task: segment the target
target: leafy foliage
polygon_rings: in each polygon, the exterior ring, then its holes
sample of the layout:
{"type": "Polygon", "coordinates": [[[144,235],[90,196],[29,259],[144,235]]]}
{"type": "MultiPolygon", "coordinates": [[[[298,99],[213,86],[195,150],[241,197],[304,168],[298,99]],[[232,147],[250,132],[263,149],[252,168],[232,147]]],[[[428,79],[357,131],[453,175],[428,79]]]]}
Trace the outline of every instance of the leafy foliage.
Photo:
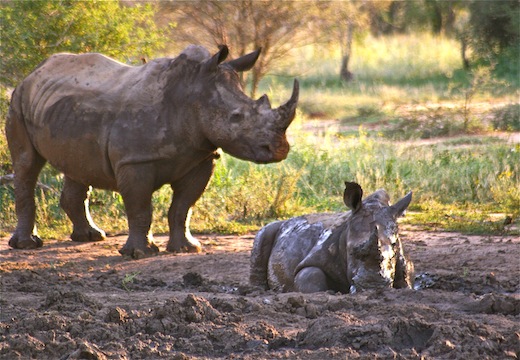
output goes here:
{"type": "Polygon", "coordinates": [[[256,1],[218,1],[196,0],[187,2],[173,1],[165,1],[161,3],[163,10],[173,22],[183,25],[174,29],[171,34],[176,43],[184,46],[191,43],[201,44],[211,48],[221,44],[227,44],[235,57],[241,56],[253,50],[262,49],[260,56],[250,74],[241,74],[251,78],[251,94],[254,98],[260,79],[273,67],[276,62],[290,51],[293,47],[311,43],[313,39],[309,37],[308,30],[304,25],[313,19],[315,8],[315,2],[310,2],[303,6],[297,2],[272,0],[256,1]]]}
{"type": "Polygon", "coordinates": [[[480,64],[491,65],[494,69],[497,75],[501,77],[509,76],[508,81],[518,86],[520,81],[520,2],[513,0],[503,0],[499,1],[475,1],[471,2],[469,7],[470,11],[469,30],[471,35],[468,42],[473,50],[476,62],[480,64]]]}
{"type": "Polygon", "coordinates": [[[494,117],[492,121],[493,128],[496,130],[509,131],[520,131],[520,104],[510,104],[504,107],[497,110],[494,117]]]}
{"type": "Polygon", "coordinates": [[[127,6],[115,1],[18,1],[2,2],[0,10],[0,32],[2,39],[0,46],[0,82],[8,86],[13,86],[50,55],[57,52],[100,52],[124,62],[137,62],[142,57],[150,57],[164,45],[164,39],[154,21],[154,8],[149,4],[134,4],[127,6]]]}
{"type": "Polygon", "coordinates": [[[470,5],[471,16],[470,18],[471,30],[473,34],[472,43],[480,56],[484,56],[492,54],[496,54],[511,46],[517,45],[520,40],[520,3],[515,0],[502,0],[500,1],[473,1],[470,5]]]}

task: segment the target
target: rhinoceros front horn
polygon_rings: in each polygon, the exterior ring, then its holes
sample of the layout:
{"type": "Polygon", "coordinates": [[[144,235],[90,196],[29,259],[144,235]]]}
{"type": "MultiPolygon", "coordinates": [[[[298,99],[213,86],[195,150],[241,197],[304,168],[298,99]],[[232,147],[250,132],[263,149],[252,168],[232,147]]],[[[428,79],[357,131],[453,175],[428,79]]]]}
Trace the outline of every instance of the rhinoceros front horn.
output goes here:
{"type": "Polygon", "coordinates": [[[294,118],[298,101],[299,95],[299,83],[297,79],[295,79],[294,82],[292,94],[290,99],[284,104],[280,106],[277,110],[280,116],[283,128],[287,128],[290,124],[294,118]]]}

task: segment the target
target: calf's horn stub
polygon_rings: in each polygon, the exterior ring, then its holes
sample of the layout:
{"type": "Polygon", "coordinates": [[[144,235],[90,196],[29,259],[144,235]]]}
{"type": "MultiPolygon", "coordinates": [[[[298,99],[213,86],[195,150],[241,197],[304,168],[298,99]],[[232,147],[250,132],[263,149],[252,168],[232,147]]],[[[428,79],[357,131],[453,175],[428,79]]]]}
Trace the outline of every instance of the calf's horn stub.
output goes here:
{"type": "Polygon", "coordinates": [[[376,225],[374,229],[371,233],[369,239],[360,244],[356,245],[353,249],[353,256],[360,260],[373,259],[378,259],[380,254],[379,247],[379,238],[378,233],[379,229],[376,225]]]}
{"type": "Polygon", "coordinates": [[[290,99],[284,104],[280,106],[277,110],[281,118],[282,124],[281,124],[284,128],[288,127],[294,118],[298,101],[299,95],[299,83],[297,79],[294,80],[292,95],[290,99]]]}

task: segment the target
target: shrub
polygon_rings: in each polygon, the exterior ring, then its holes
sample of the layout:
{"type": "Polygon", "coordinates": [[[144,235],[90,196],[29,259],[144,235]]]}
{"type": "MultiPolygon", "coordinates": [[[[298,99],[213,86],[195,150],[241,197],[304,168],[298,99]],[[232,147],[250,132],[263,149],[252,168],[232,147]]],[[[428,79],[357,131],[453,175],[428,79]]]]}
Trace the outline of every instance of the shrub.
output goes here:
{"type": "Polygon", "coordinates": [[[520,104],[511,104],[494,111],[494,113],[491,122],[494,130],[509,131],[520,131],[520,104]]]}

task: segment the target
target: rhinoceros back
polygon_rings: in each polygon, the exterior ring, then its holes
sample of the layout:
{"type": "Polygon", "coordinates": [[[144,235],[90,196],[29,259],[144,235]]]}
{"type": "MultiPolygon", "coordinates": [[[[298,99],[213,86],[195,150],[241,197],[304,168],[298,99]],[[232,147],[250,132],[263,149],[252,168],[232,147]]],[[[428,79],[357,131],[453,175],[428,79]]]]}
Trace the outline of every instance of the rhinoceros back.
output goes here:
{"type": "Polygon", "coordinates": [[[171,59],[159,59],[144,66],[129,66],[109,58],[101,54],[93,53],[77,55],[76,54],[55,54],[45,61],[26,78],[21,85],[23,101],[25,106],[24,115],[29,123],[37,124],[45,121],[45,113],[56,103],[65,98],[73,99],[84,104],[84,108],[103,104],[103,111],[116,112],[128,106],[134,107],[144,103],[152,103],[160,101],[161,91],[156,91],[163,87],[166,79],[160,76],[171,59]]]}
{"type": "Polygon", "coordinates": [[[13,96],[13,102],[20,106],[12,112],[23,122],[29,139],[38,153],[55,167],[75,180],[101,188],[115,189],[113,166],[109,158],[108,144],[115,122],[128,121],[128,125],[118,126],[122,129],[136,127],[131,121],[135,122],[136,116],[127,116],[145,108],[148,118],[154,119],[153,113],[162,99],[166,76],[162,76],[173,59],[160,59],[138,67],[125,65],[100,54],[55,54],[38,66],[17,88],[13,96]]]}

